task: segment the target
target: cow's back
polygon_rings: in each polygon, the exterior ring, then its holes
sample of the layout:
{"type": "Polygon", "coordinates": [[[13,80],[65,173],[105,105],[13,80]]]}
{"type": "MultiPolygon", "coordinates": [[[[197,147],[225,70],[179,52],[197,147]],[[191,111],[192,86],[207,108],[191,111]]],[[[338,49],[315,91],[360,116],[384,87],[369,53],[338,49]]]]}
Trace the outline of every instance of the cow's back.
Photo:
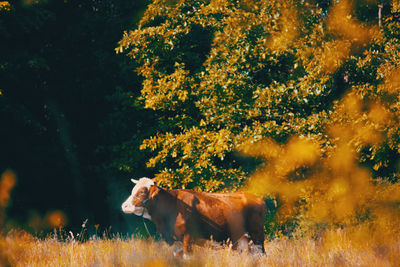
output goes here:
{"type": "Polygon", "coordinates": [[[265,213],[265,205],[263,201],[251,194],[242,192],[238,193],[216,193],[198,192],[190,190],[171,190],[176,197],[178,209],[184,216],[187,221],[187,224],[191,227],[190,231],[197,235],[207,238],[211,236],[218,241],[226,240],[228,238],[235,240],[239,238],[245,233],[249,233],[252,238],[256,243],[257,240],[264,241],[263,224],[265,213]]]}

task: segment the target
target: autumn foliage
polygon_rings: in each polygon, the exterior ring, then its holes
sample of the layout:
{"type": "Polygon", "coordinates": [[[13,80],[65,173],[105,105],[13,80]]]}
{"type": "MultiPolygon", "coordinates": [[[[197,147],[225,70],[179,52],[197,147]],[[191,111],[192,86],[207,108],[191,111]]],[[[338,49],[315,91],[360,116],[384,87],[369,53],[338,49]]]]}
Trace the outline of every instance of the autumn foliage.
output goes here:
{"type": "Polygon", "coordinates": [[[294,220],[296,225],[334,225],[339,227],[364,226],[382,238],[386,233],[399,230],[398,204],[400,199],[398,167],[400,157],[399,104],[400,26],[397,1],[381,3],[376,1],[298,1],[294,0],[254,1],[199,0],[175,1],[154,0],[149,6],[137,30],[126,31],[116,50],[125,53],[134,60],[137,72],[143,77],[141,101],[146,108],[155,110],[158,114],[160,127],[155,135],[143,141],[141,148],[154,152],[146,165],[158,171],[156,177],[164,186],[190,188],[209,191],[248,190],[261,196],[275,199],[278,206],[277,221],[283,223],[294,220]],[[253,168],[246,168],[242,157],[254,157],[262,163],[253,168]]]}
{"type": "Polygon", "coordinates": [[[361,161],[374,166],[374,176],[392,179],[394,175],[393,164],[389,163],[397,155],[396,134],[393,125],[385,125],[396,120],[379,119],[379,111],[391,113],[396,96],[387,91],[393,86],[398,55],[397,22],[392,21],[393,15],[389,12],[384,18],[383,29],[378,28],[376,18],[372,16],[361,19],[357,8],[378,8],[376,2],[360,2],[342,1],[323,8],[317,3],[301,1],[155,1],[149,6],[137,29],[125,33],[116,50],[125,53],[135,60],[136,70],[144,78],[141,99],[145,107],[159,112],[160,128],[156,135],[145,140],[140,148],[156,152],[147,165],[160,171],[156,177],[165,185],[173,187],[187,187],[211,191],[222,190],[235,190],[244,184],[249,172],[236,163],[233,156],[242,144],[270,138],[285,144],[293,135],[320,142],[321,157],[328,150],[333,137],[328,136],[328,122],[341,122],[346,115],[335,111],[339,99],[347,92],[352,92],[368,107],[375,103],[376,117],[371,122],[379,133],[391,135],[369,148],[364,142],[356,144],[361,161]],[[390,149],[390,159],[383,155],[390,149]],[[383,124],[376,120],[386,120],[383,124]]]}

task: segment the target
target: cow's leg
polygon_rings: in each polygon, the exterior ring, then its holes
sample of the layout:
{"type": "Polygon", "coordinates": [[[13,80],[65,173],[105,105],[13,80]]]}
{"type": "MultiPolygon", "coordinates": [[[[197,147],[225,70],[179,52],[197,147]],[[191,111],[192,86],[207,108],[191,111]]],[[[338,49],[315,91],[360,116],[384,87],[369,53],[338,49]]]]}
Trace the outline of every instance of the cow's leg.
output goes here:
{"type": "Polygon", "coordinates": [[[183,239],[183,254],[184,252],[183,257],[186,258],[187,258],[189,253],[190,253],[192,249],[191,246],[191,238],[189,234],[187,233],[185,233],[183,239]]]}
{"type": "Polygon", "coordinates": [[[264,229],[260,227],[260,229],[253,229],[253,231],[249,232],[249,239],[252,241],[253,245],[254,246],[255,246],[259,249],[261,253],[265,253],[264,242],[264,229]]]}
{"type": "Polygon", "coordinates": [[[174,257],[181,257],[183,252],[183,246],[182,242],[178,241],[177,241],[173,243],[173,253],[174,257]]]}
{"type": "Polygon", "coordinates": [[[230,233],[230,237],[232,240],[233,247],[234,249],[238,249],[239,248],[238,246],[240,242],[241,246],[239,247],[244,247],[241,245],[246,241],[242,238],[248,238],[243,236],[246,234],[244,227],[244,219],[242,214],[240,213],[234,213],[229,216],[228,223],[230,233]]]}
{"type": "Polygon", "coordinates": [[[176,220],[174,230],[176,235],[178,239],[183,241],[183,256],[185,259],[190,251],[191,253],[191,237],[188,233],[187,224],[187,222],[182,213],[179,213],[176,220]]]}
{"type": "Polygon", "coordinates": [[[257,242],[252,242],[252,244],[250,250],[253,253],[258,253],[265,254],[264,241],[255,241],[257,242]]]}
{"type": "Polygon", "coordinates": [[[236,249],[240,252],[249,252],[250,246],[249,248],[250,242],[249,236],[250,237],[246,232],[245,234],[240,237],[235,243],[234,248],[236,249]]]}
{"type": "Polygon", "coordinates": [[[254,245],[261,249],[261,253],[265,253],[264,242],[265,237],[264,236],[264,225],[263,216],[259,216],[256,212],[253,216],[249,216],[248,219],[247,224],[246,222],[247,227],[246,227],[252,241],[253,241],[254,245]]]}

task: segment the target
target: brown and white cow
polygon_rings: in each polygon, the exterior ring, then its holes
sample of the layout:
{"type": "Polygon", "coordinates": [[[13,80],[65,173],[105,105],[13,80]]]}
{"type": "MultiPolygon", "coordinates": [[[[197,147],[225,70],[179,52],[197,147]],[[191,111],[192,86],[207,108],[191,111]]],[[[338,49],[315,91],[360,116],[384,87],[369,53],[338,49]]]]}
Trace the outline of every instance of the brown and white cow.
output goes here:
{"type": "Polygon", "coordinates": [[[264,251],[264,221],[266,208],[265,204],[262,200],[251,194],[247,193],[213,193],[199,192],[183,189],[167,189],[157,186],[154,180],[145,177],[138,180],[130,179],[136,184],[127,200],[122,205],[122,209],[124,213],[132,213],[153,221],[156,226],[157,230],[166,241],[171,244],[175,241],[183,241],[183,249],[185,254],[191,250],[191,243],[198,240],[211,238],[215,241],[219,241],[231,240],[234,246],[245,239],[261,247],[263,253],[264,251]]]}

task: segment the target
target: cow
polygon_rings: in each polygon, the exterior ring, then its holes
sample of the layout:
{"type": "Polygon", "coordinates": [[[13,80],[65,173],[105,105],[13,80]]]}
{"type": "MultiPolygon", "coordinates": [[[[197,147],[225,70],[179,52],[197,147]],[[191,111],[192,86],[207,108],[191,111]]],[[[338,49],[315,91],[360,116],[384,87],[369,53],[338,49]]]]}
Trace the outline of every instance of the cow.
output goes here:
{"type": "Polygon", "coordinates": [[[163,188],[157,185],[155,180],[144,177],[138,180],[130,179],[135,185],[132,190],[131,194],[122,205],[122,211],[125,213],[132,213],[152,221],[163,239],[172,245],[176,241],[183,241],[183,254],[187,256],[191,249],[192,243],[209,239],[218,242],[230,240],[235,248],[244,241],[259,247],[264,254],[264,222],[266,207],[264,202],[252,194],[243,192],[227,193],[215,193],[201,192],[185,189],[169,189],[163,188]]]}

